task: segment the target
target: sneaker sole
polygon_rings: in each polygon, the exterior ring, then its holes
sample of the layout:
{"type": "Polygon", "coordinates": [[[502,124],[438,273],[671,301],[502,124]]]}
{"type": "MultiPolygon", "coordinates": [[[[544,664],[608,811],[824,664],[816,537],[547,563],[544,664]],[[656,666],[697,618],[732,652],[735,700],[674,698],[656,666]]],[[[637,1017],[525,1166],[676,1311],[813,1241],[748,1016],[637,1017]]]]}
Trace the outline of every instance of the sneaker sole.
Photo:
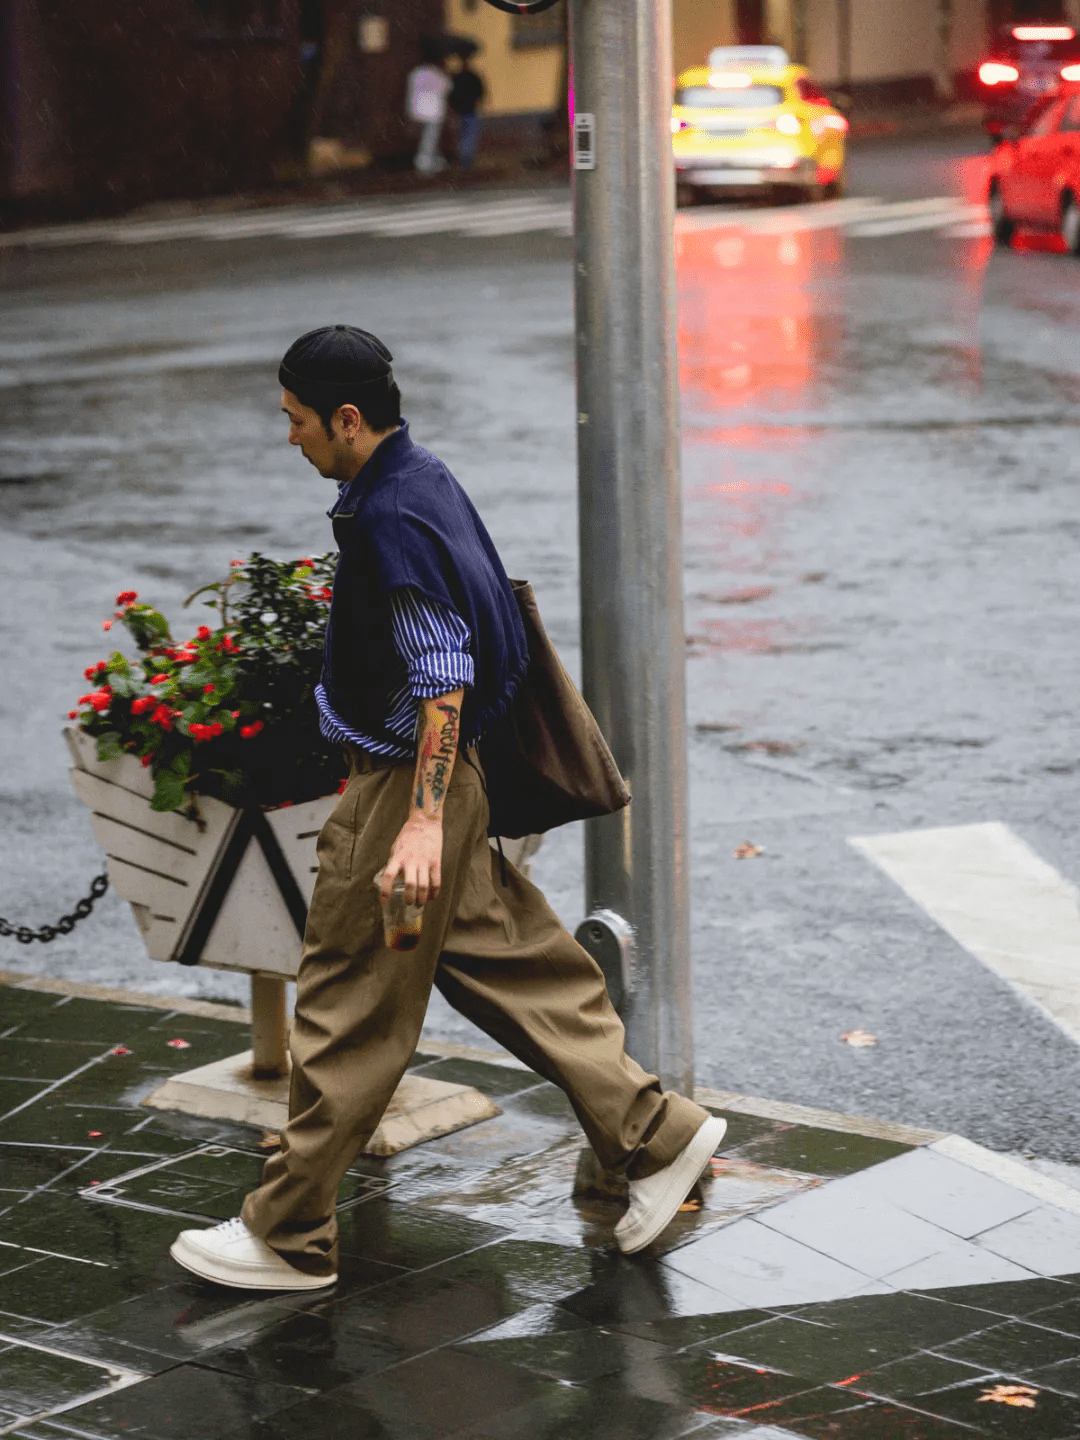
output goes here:
{"type": "Polygon", "coordinates": [[[620,1233],[616,1226],[616,1241],[623,1254],[635,1254],[654,1242],[672,1221],[696,1182],[703,1173],[727,1129],[727,1121],[711,1116],[699,1129],[672,1168],[667,1193],[649,1215],[646,1222],[632,1231],[620,1233]]]}
{"type": "Polygon", "coordinates": [[[181,1266],[202,1279],[234,1288],[269,1290],[307,1290],[321,1288],[335,1284],[338,1278],[337,1274],[326,1277],[306,1275],[298,1270],[293,1270],[291,1275],[264,1272],[263,1278],[255,1278],[258,1273],[247,1267],[232,1266],[228,1262],[206,1256],[179,1237],[170,1247],[169,1254],[181,1266]]]}

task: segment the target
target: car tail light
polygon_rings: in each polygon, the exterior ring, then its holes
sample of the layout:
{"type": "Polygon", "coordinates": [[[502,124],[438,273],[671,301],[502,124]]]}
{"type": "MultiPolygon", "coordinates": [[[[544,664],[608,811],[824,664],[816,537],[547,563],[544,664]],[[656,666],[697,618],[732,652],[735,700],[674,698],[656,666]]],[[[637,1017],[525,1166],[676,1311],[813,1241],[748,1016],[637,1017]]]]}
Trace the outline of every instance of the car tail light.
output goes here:
{"type": "Polygon", "coordinates": [[[1080,81],[1080,64],[1072,64],[1063,67],[1060,73],[1062,79],[1069,82],[1073,82],[1080,81]]]}
{"type": "Polygon", "coordinates": [[[846,118],[838,114],[828,114],[823,116],[814,117],[811,121],[811,128],[814,134],[819,136],[830,131],[835,131],[841,133],[846,133],[850,127],[846,118]]]}
{"type": "Polygon", "coordinates": [[[999,62],[984,62],[979,68],[979,79],[984,85],[993,86],[1002,83],[1012,83],[1019,79],[1019,71],[1015,66],[999,62]]]}
{"type": "Polygon", "coordinates": [[[1012,29],[1012,37],[1020,41],[1068,41],[1075,38],[1076,32],[1072,27],[1063,25],[1019,25],[1012,29]]]}

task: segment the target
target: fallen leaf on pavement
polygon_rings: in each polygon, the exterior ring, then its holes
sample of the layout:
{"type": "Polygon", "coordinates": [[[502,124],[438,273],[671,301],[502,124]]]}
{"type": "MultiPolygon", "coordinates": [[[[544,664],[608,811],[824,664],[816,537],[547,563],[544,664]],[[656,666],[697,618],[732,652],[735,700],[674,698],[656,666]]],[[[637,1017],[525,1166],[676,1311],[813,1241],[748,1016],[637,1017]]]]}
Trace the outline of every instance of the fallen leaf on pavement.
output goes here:
{"type": "Polygon", "coordinates": [[[684,1202],[679,1208],[679,1213],[695,1212],[700,1211],[703,1207],[702,1200],[696,1197],[692,1197],[684,1202]]]}
{"type": "Polygon", "coordinates": [[[864,1030],[858,1029],[845,1033],[841,1036],[841,1040],[854,1047],[873,1047],[878,1043],[876,1036],[864,1030]]]}
{"type": "Polygon", "coordinates": [[[182,1049],[191,1048],[190,1043],[181,1038],[175,1038],[167,1041],[167,1046],[171,1048],[182,1049]]]}
{"type": "Polygon", "coordinates": [[[1036,1408],[1036,1397],[1040,1392],[1036,1389],[1021,1385],[1007,1385],[997,1384],[979,1396],[977,1403],[992,1402],[1020,1408],[1036,1408]]]}
{"type": "Polygon", "coordinates": [[[124,1056],[129,1055],[133,1052],[122,1044],[117,1046],[113,1047],[110,1053],[115,1056],[124,1056]]]}
{"type": "Polygon", "coordinates": [[[88,1133],[88,1138],[98,1138],[102,1136],[102,1132],[95,1130],[89,1130],[88,1133]]]}
{"type": "Polygon", "coordinates": [[[263,1136],[259,1143],[259,1148],[264,1149],[275,1149],[280,1147],[280,1138],[277,1132],[264,1131],[263,1136]]]}
{"type": "Polygon", "coordinates": [[[758,857],[764,853],[763,847],[755,845],[753,843],[746,841],[737,846],[733,852],[734,858],[742,859],[758,857]]]}

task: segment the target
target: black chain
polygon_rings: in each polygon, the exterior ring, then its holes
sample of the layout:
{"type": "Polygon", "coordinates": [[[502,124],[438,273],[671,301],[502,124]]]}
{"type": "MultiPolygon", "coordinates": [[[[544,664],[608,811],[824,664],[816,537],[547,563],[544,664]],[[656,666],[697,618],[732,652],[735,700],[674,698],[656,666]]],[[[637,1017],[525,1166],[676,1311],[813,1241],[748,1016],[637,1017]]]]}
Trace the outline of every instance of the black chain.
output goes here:
{"type": "Polygon", "coordinates": [[[0,916],[0,937],[14,936],[19,943],[24,944],[35,942],[47,943],[72,931],[77,923],[91,914],[95,901],[104,895],[108,887],[108,876],[104,872],[93,879],[89,895],[79,900],[71,914],[65,914],[53,925],[45,925],[36,930],[24,925],[14,925],[0,916]]]}

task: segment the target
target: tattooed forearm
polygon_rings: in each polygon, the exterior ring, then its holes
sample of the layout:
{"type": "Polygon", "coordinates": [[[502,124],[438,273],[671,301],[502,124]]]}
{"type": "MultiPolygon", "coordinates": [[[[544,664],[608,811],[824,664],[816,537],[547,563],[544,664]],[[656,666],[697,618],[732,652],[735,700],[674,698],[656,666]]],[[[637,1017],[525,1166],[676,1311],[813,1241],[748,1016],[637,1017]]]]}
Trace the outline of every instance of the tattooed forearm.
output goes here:
{"type": "Polygon", "coordinates": [[[432,818],[439,815],[446,794],[458,749],[460,722],[460,709],[463,692],[459,690],[434,700],[421,702],[421,731],[415,779],[414,806],[432,818]]]}

